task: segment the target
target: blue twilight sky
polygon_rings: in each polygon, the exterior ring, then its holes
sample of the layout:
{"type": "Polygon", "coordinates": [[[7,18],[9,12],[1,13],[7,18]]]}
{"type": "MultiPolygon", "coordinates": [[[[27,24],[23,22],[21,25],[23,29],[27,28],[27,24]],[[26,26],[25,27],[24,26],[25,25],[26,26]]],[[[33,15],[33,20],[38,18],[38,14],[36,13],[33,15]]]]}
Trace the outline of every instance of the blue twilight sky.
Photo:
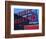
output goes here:
{"type": "MultiPolygon", "coordinates": [[[[16,14],[20,12],[25,10],[26,9],[14,8],[14,13],[16,14]]],[[[39,10],[37,9],[32,9],[32,13],[33,12],[38,14],[39,12],[39,10]]]]}
{"type": "Polygon", "coordinates": [[[16,14],[20,12],[26,10],[24,9],[15,8],[14,10],[14,14],[15,12],[16,14]]]}

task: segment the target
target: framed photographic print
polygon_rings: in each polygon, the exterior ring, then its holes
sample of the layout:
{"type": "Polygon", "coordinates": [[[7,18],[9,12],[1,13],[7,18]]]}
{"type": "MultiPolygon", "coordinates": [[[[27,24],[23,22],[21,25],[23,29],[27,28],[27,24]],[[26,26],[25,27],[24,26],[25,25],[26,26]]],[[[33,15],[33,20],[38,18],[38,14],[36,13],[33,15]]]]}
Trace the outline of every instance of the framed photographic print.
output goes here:
{"type": "Polygon", "coordinates": [[[6,24],[5,29],[5,35],[6,33],[5,37],[7,38],[11,38],[22,37],[27,37],[40,36],[44,36],[45,32],[45,28],[44,30],[45,26],[45,4],[44,3],[40,3],[30,2],[24,2],[10,1],[5,1],[5,13],[6,11],[5,16],[6,23],[4,24],[6,24]]]}

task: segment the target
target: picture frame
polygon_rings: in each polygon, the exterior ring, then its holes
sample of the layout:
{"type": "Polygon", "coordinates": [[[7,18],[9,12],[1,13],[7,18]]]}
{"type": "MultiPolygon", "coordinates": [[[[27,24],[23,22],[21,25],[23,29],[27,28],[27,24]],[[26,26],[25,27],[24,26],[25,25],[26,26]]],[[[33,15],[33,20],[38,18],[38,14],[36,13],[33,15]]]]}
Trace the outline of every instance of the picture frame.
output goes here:
{"type": "MultiPolygon", "coordinates": [[[[5,1],[5,38],[18,38],[18,37],[34,37],[34,36],[44,36],[45,35],[45,4],[44,3],[36,3],[36,2],[18,2],[18,1],[5,1]],[[37,29],[39,29],[39,31],[36,30],[36,31],[33,30],[30,31],[30,29],[29,30],[26,28],[27,30],[26,31],[24,31],[25,29],[23,30],[23,29],[20,29],[20,31],[18,31],[19,29],[18,30],[15,29],[16,32],[13,33],[13,31],[12,28],[14,24],[13,24],[13,21],[14,19],[13,19],[14,17],[11,17],[11,16],[14,16],[12,14],[14,11],[13,9],[15,8],[15,12],[16,12],[16,8],[18,8],[18,7],[21,8],[22,10],[23,8],[27,10],[28,8],[29,10],[32,9],[32,10],[36,8],[36,9],[39,9],[39,13],[41,13],[41,14],[39,14],[40,16],[39,17],[40,19],[39,19],[39,22],[41,24],[41,26],[39,25],[39,28],[37,28],[37,29]],[[40,31],[40,29],[42,30],[40,31]],[[32,33],[35,32],[35,33],[32,33]],[[30,7],[32,7],[30,8],[30,7]],[[41,21],[41,20],[43,20],[41,21]],[[40,7],[40,8],[39,8],[40,7]],[[41,17],[41,18],[40,17],[41,17]],[[12,21],[12,22],[11,22],[12,21]],[[41,24],[42,23],[42,24],[41,24]],[[28,31],[27,30],[28,30],[28,31]],[[25,34],[24,34],[25,33],[25,34]]],[[[26,13],[23,13],[21,12],[22,15],[26,13]]],[[[30,24],[28,24],[29,26],[30,24]]],[[[17,11],[18,12],[18,10],[17,11]]],[[[33,23],[35,23],[33,22],[33,23]]],[[[27,24],[26,25],[27,26],[27,24]]],[[[35,28],[36,29],[36,27],[35,28]]],[[[16,18],[15,18],[16,19],[16,18]]],[[[25,24],[24,24],[25,25],[25,24]]]]}

